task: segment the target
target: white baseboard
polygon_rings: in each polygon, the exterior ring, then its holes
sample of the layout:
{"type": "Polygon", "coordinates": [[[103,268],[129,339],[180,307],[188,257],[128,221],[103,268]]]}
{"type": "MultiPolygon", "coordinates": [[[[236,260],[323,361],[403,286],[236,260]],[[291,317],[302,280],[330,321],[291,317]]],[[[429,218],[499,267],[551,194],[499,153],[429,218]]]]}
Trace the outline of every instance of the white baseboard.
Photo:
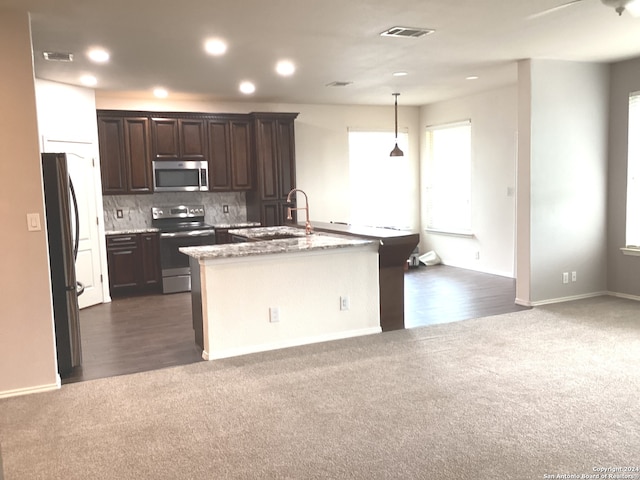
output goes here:
{"type": "Polygon", "coordinates": [[[379,327],[368,328],[334,333],[302,338],[285,340],[277,342],[265,344],[252,345],[212,352],[203,351],[202,358],[205,360],[214,360],[273,350],[323,342],[343,339],[379,333],[383,330],[379,327]]]}
{"type": "Polygon", "coordinates": [[[607,295],[615,297],[627,299],[636,301],[640,301],[640,296],[627,294],[615,292],[607,292],[607,295]]]}
{"type": "Polygon", "coordinates": [[[601,296],[609,296],[627,299],[635,301],[640,301],[640,296],[609,291],[604,291],[602,292],[598,292],[576,296],[566,297],[559,298],[536,302],[532,302],[516,298],[515,303],[522,306],[529,307],[551,304],[560,303],[568,301],[576,300],[601,296]]]}
{"type": "Polygon", "coordinates": [[[25,395],[39,393],[47,392],[57,390],[61,388],[61,380],[58,374],[57,379],[55,384],[51,384],[24,388],[11,390],[0,392],[0,399],[25,395]]]}
{"type": "Polygon", "coordinates": [[[516,297],[515,302],[516,306],[517,305],[528,307],[532,307],[532,306],[531,302],[527,300],[523,300],[516,297]]]}
{"type": "MultiPolygon", "coordinates": [[[[531,302],[527,306],[540,306],[544,305],[560,303],[577,300],[596,297],[609,295],[609,293],[605,291],[600,292],[595,292],[591,293],[572,296],[562,297],[557,298],[531,302]]],[[[518,303],[518,300],[515,301],[518,303]]]]}

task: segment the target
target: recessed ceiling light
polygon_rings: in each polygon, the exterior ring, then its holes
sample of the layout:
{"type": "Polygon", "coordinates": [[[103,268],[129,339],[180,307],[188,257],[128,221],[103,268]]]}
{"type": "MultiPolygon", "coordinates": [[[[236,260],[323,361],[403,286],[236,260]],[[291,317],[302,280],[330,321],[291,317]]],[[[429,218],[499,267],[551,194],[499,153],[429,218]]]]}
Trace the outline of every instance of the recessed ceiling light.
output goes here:
{"type": "Polygon", "coordinates": [[[399,71],[395,72],[391,75],[399,77],[400,76],[404,76],[408,75],[408,73],[404,71],[399,71]]]}
{"type": "Polygon", "coordinates": [[[93,48],[87,52],[88,57],[93,61],[99,63],[104,63],[108,61],[110,57],[110,53],[101,48],[93,48]]]}
{"type": "Polygon", "coordinates": [[[205,49],[210,55],[218,56],[222,55],[226,52],[227,48],[227,44],[223,40],[219,39],[210,39],[205,42],[205,49]]]}
{"type": "Polygon", "coordinates": [[[240,83],[239,89],[242,93],[247,94],[251,94],[255,92],[256,88],[254,84],[252,82],[248,81],[244,81],[240,83]]]}
{"type": "Polygon", "coordinates": [[[466,77],[466,80],[476,80],[480,77],[473,75],[471,76],[466,77]]]}
{"type": "Polygon", "coordinates": [[[280,75],[284,76],[288,76],[292,75],[295,71],[295,66],[292,61],[286,60],[282,60],[277,63],[276,68],[276,72],[280,75]]]}
{"type": "Polygon", "coordinates": [[[86,86],[95,86],[97,83],[97,79],[95,76],[91,75],[83,75],[80,79],[81,83],[86,86]]]}
{"type": "Polygon", "coordinates": [[[168,97],[168,91],[165,89],[161,87],[158,87],[153,90],[153,92],[154,96],[158,98],[164,98],[168,97]]]}

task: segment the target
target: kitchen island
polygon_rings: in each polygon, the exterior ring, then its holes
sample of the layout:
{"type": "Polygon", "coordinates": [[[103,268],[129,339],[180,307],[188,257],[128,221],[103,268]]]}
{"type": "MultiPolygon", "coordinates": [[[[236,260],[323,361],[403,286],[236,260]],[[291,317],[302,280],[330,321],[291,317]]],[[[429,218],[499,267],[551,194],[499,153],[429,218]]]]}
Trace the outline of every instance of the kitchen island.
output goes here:
{"type": "Polygon", "coordinates": [[[250,353],[380,332],[378,264],[378,243],[367,239],[360,239],[325,233],[306,235],[300,229],[293,227],[266,227],[255,229],[242,229],[242,233],[248,241],[241,243],[181,248],[180,251],[190,257],[192,281],[193,317],[196,342],[202,349],[205,361],[250,353]]]}
{"type": "MultiPolygon", "coordinates": [[[[390,331],[404,328],[404,274],[408,258],[417,246],[420,239],[419,234],[397,229],[351,225],[339,223],[312,222],[313,227],[316,232],[326,232],[348,236],[352,238],[366,239],[375,241],[379,246],[380,322],[383,331],[390,331]]],[[[305,228],[302,224],[298,228],[305,228]]]]}

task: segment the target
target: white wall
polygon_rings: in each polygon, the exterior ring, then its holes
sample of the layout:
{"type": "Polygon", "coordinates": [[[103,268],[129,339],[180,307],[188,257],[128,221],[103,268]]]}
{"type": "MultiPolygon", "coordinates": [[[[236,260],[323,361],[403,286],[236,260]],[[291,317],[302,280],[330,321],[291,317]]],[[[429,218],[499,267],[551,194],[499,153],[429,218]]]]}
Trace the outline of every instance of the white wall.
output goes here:
{"type": "MultiPolygon", "coordinates": [[[[239,113],[262,111],[299,112],[295,125],[297,187],[305,190],[309,197],[311,219],[324,222],[349,220],[349,197],[348,128],[394,130],[394,114],[391,94],[389,107],[363,106],[331,106],[287,104],[231,103],[214,103],[173,100],[158,101],[134,99],[96,92],[97,109],[239,113]]],[[[419,224],[419,131],[418,127],[419,109],[415,107],[399,107],[399,129],[405,129],[409,132],[410,152],[406,152],[416,174],[407,179],[405,187],[410,191],[415,201],[407,205],[398,205],[398,208],[408,209],[413,220],[412,229],[417,231],[419,224]]]]}
{"type": "Polygon", "coordinates": [[[95,146],[97,156],[97,122],[94,90],[40,79],[36,79],[36,98],[38,113],[38,124],[40,136],[58,140],[79,141],[92,142],[95,146]]]}
{"type": "Polygon", "coordinates": [[[516,266],[516,303],[524,305],[530,305],[531,281],[531,214],[530,210],[531,196],[530,173],[531,156],[531,61],[521,61],[518,65],[518,139],[516,177],[516,266]]]}
{"type": "Polygon", "coordinates": [[[628,138],[628,122],[629,94],[640,91],[640,58],[611,65],[609,141],[608,152],[609,156],[608,177],[608,289],[613,292],[640,298],[640,257],[622,255],[619,249],[625,245],[626,215],[626,205],[628,138]]]}
{"type": "MultiPolygon", "coordinates": [[[[529,157],[530,185],[529,211],[530,215],[530,290],[528,299],[520,298],[527,293],[518,291],[519,299],[538,304],[591,295],[606,291],[606,227],[607,130],[608,114],[609,71],[608,65],[544,60],[530,60],[528,68],[521,69],[522,74],[529,73],[531,114],[530,125],[523,125],[519,132],[522,160],[529,157]],[[577,271],[577,281],[563,284],[562,273],[577,271]]],[[[527,97],[527,92],[521,92],[521,97],[527,97]]]]}
{"type": "Polygon", "coordinates": [[[215,359],[274,349],[380,332],[378,246],[372,243],[367,245],[223,259],[205,259],[200,262],[203,303],[204,359],[215,359]],[[279,322],[270,322],[269,313],[272,307],[279,308],[279,322]],[[341,296],[349,296],[349,310],[340,310],[341,296]]]}
{"type": "MultiPolygon", "coordinates": [[[[422,107],[420,117],[420,139],[422,151],[426,152],[425,126],[436,125],[471,119],[472,135],[472,220],[473,238],[469,238],[425,233],[426,219],[424,215],[421,222],[421,252],[433,250],[438,254],[445,264],[514,278],[516,136],[517,128],[517,86],[513,85],[463,98],[438,103],[422,107]]],[[[422,191],[426,187],[426,179],[422,179],[422,191]]],[[[426,162],[425,152],[420,162],[426,162]]],[[[423,215],[426,211],[423,201],[423,215]]]]}
{"type": "Polygon", "coordinates": [[[46,234],[44,227],[44,205],[32,59],[28,13],[0,10],[0,56],[6,66],[0,74],[0,103],[2,110],[0,117],[0,143],[3,147],[0,162],[0,177],[2,184],[0,191],[0,215],[3,225],[3,233],[0,237],[0,389],[0,397],[56,388],[57,378],[51,292],[46,234]],[[43,230],[27,232],[26,213],[39,213],[43,230]]]}

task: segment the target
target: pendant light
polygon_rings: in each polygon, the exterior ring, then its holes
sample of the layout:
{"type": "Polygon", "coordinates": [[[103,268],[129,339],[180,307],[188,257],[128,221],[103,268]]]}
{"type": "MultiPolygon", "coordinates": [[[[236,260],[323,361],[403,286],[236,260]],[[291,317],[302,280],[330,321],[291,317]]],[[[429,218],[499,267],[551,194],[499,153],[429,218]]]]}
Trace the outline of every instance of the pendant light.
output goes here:
{"type": "Polygon", "coordinates": [[[602,0],[602,3],[615,9],[619,16],[625,11],[628,11],[632,17],[640,17],[640,0],[602,0]]]}
{"type": "Polygon", "coordinates": [[[399,156],[404,156],[403,152],[398,146],[397,140],[398,136],[398,125],[397,102],[397,97],[401,94],[397,93],[396,93],[391,94],[395,97],[395,139],[396,141],[395,146],[391,152],[390,151],[390,156],[394,157],[399,156]]]}

